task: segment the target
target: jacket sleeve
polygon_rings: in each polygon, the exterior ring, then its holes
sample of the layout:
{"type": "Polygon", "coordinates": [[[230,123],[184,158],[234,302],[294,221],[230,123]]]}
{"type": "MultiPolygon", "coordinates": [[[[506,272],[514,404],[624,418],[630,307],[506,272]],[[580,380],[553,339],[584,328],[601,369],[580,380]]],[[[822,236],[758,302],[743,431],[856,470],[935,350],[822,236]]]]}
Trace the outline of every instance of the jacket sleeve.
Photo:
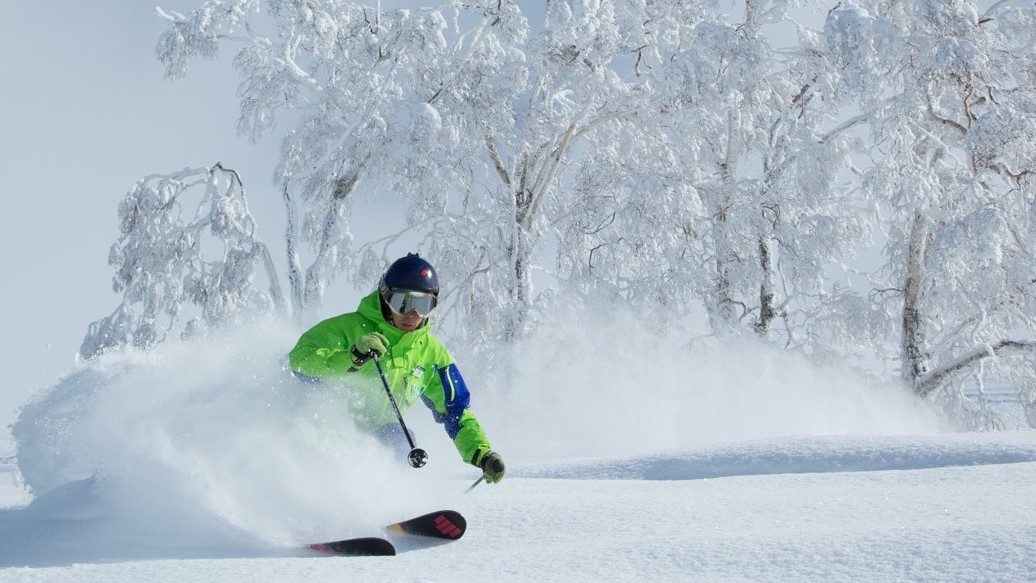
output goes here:
{"type": "Polygon", "coordinates": [[[469,409],[470,395],[457,366],[452,363],[444,367],[435,367],[434,376],[422,396],[422,400],[432,411],[436,421],[443,424],[447,433],[454,443],[463,461],[476,465],[480,458],[491,449],[489,441],[475,416],[469,409]]]}
{"type": "Polygon", "coordinates": [[[340,317],[322,321],[304,333],[289,354],[289,360],[292,370],[298,373],[320,379],[346,374],[352,366],[351,346],[354,340],[348,337],[347,328],[340,317]]]}

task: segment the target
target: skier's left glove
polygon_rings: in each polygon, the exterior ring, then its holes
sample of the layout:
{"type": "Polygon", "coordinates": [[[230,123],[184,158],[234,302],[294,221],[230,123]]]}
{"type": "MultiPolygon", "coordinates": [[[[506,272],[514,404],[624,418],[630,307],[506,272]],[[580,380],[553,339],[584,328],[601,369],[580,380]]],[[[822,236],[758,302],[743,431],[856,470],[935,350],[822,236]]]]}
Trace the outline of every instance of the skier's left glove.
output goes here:
{"type": "Polygon", "coordinates": [[[476,460],[476,465],[482,469],[484,478],[487,483],[498,483],[503,479],[506,467],[501,456],[497,452],[489,451],[476,460]]]}

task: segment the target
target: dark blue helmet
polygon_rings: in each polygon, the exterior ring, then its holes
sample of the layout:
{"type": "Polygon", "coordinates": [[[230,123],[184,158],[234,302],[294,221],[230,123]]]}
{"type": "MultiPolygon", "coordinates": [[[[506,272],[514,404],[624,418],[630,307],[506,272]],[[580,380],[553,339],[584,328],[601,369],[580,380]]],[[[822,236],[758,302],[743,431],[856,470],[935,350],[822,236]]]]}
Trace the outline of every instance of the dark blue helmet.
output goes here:
{"type": "Polygon", "coordinates": [[[429,293],[437,296],[439,292],[439,285],[437,275],[432,265],[415,253],[408,253],[408,255],[393,262],[385,272],[379,283],[379,290],[382,296],[386,298],[393,291],[405,290],[429,293]]]}

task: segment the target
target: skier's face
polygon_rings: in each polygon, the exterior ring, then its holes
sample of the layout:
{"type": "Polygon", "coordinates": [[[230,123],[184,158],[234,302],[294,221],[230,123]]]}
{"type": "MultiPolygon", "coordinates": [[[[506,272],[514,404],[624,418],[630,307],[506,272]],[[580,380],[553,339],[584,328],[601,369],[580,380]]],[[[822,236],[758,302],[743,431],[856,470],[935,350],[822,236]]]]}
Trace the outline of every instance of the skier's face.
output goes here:
{"type": "Polygon", "coordinates": [[[391,311],[391,323],[396,327],[406,332],[413,331],[420,327],[424,319],[416,310],[403,314],[401,314],[391,311]]]}

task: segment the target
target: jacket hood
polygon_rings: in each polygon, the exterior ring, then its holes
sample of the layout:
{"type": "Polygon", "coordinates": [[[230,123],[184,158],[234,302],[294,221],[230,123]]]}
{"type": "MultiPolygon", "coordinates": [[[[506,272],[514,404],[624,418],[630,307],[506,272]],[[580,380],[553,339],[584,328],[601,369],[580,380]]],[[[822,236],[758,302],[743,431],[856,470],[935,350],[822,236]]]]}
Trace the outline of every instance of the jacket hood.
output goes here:
{"type": "Polygon", "coordinates": [[[375,290],[360,301],[357,312],[375,325],[376,329],[387,337],[391,344],[395,344],[405,337],[409,341],[413,341],[428,335],[428,319],[427,317],[421,327],[411,332],[406,332],[396,327],[386,320],[382,312],[379,292],[375,290]]]}

